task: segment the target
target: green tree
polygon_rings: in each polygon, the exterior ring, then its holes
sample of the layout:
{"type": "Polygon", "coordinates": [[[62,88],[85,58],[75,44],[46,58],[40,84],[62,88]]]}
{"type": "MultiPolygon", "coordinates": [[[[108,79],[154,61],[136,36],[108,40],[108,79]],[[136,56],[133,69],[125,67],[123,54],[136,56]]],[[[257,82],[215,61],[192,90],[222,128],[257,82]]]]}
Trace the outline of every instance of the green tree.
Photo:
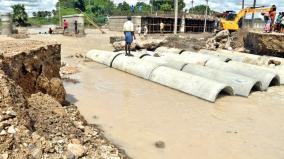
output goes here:
{"type": "MultiPolygon", "coordinates": [[[[150,0],[150,4],[152,5],[154,10],[157,11],[161,10],[162,5],[164,5],[163,7],[165,7],[165,3],[166,4],[168,4],[172,7],[170,8],[174,8],[174,1],[176,0],[150,0]]],[[[184,0],[178,0],[178,10],[181,11],[184,9],[185,5],[184,0]]]]}
{"type": "MultiPolygon", "coordinates": [[[[189,9],[189,13],[198,14],[204,14],[206,11],[206,5],[198,5],[194,7],[189,9]]],[[[208,5],[208,13],[210,14],[217,13],[213,10],[212,10],[208,5]]]]}
{"type": "Polygon", "coordinates": [[[160,7],[160,10],[163,11],[168,12],[174,9],[172,7],[170,4],[166,3],[164,5],[163,3],[160,7]]]}
{"type": "Polygon", "coordinates": [[[93,0],[91,5],[92,7],[92,12],[96,14],[97,15],[108,15],[112,13],[115,8],[115,7],[114,3],[110,0],[93,0]]]}
{"type": "Polygon", "coordinates": [[[22,4],[17,4],[10,7],[13,9],[13,14],[12,19],[13,17],[13,22],[17,23],[16,25],[24,26],[26,25],[28,20],[28,16],[25,10],[25,6],[22,4]]]}
{"type": "Polygon", "coordinates": [[[139,8],[143,9],[142,10],[142,12],[147,12],[151,11],[151,6],[150,5],[143,2],[137,2],[135,6],[135,11],[138,12],[139,12],[139,8]]]}
{"type": "Polygon", "coordinates": [[[85,1],[83,0],[77,0],[76,2],[75,0],[74,7],[79,9],[84,12],[85,10],[85,1]]]}
{"type": "Polygon", "coordinates": [[[117,7],[117,10],[120,11],[130,11],[130,5],[126,2],[124,1],[123,3],[119,3],[117,7]]]}

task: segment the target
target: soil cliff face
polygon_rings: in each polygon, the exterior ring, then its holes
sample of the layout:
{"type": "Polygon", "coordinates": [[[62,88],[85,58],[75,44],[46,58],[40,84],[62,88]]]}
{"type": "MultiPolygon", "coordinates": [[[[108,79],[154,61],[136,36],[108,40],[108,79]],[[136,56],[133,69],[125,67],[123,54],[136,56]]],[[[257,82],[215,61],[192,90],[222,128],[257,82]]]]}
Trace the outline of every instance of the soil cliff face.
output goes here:
{"type": "Polygon", "coordinates": [[[254,32],[249,32],[247,35],[246,39],[245,37],[245,47],[250,50],[251,50],[252,53],[262,55],[267,55],[271,56],[284,57],[284,36],[283,34],[273,33],[266,33],[254,32]]]}
{"type": "Polygon", "coordinates": [[[13,40],[9,41],[5,41],[0,43],[1,56],[0,55],[1,60],[0,65],[2,70],[7,76],[15,81],[17,85],[21,86],[24,91],[26,96],[30,96],[32,94],[40,92],[48,94],[55,98],[58,102],[62,103],[65,99],[66,92],[60,79],[60,75],[59,73],[61,65],[61,45],[59,44],[51,43],[47,44],[39,41],[26,40],[22,41],[13,40]]]}

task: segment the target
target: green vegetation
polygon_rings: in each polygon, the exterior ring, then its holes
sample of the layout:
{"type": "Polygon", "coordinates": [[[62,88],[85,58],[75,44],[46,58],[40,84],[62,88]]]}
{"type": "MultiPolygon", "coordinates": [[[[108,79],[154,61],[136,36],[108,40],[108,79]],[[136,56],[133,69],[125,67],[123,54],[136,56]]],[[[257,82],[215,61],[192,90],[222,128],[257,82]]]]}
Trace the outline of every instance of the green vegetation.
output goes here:
{"type": "MultiPolygon", "coordinates": [[[[174,0],[159,0],[161,1],[154,0],[150,0],[150,5],[143,2],[139,2],[134,6],[134,13],[131,13],[131,7],[128,3],[124,1],[116,5],[114,4],[113,0],[59,0],[56,6],[57,9],[52,11],[44,11],[34,12],[32,17],[28,19],[28,22],[33,25],[59,24],[59,13],[58,9],[60,8],[60,12],[61,16],[67,15],[78,14],[80,13],[79,9],[85,13],[89,17],[98,24],[101,25],[105,24],[108,16],[117,15],[133,15],[135,14],[140,15],[145,15],[150,14],[150,11],[157,12],[155,11],[168,12],[172,12],[174,9],[174,0]]],[[[204,12],[204,7],[200,6],[197,6],[193,8],[194,11],[199,13],[204,12]]],[[[179,0],[179,11],[183,11],[185,5],[184,0],[179,0]]],[[[209,8],[209,12],[211,11],[209,8]]],[[[88,21],[85,22],[88,23],[88,21]]]]}
{"type": "Polygon", "coordinates": [[[28,17],[28,16],[25,10],[25,6],[22,4],[17,4],[10,7],[13,9],[13,14],[12,18],[14,23],[18,26],[25,26],[27,25],[28,17]]]}
{"type": "MultiPolygon", "coordinates": [[[[150,4],[154,5],[153,6],[153,10],[156,11],[173,11],[174,9],[174,0],[166,0],[160,1],[154,0],[150,0],[150,4]]],[[[178,10],[181,11],[184,9],[185,5],[184,0],[178,0],[178,10]]]]}
{"type": "Polygon", "coordinates": [[[59,20],[57,15],[56,17],[47,18],[37,17],[31,17],[28,19],[28,23],[32,25],[33,26],[47,25],[52,24],[56,24],[54,25],[58,24],[59,20]]]}
{"type": "MultiPolygon", "coordinates": [[[[206,11],[206,5],[198,5],[194,7],[189,9],[189,13],[198,14],[204,14],[206,11]]],[[[212,14],[217,13],[213,10],[212,10],[208,5],[208,14],[212,14]]]]}

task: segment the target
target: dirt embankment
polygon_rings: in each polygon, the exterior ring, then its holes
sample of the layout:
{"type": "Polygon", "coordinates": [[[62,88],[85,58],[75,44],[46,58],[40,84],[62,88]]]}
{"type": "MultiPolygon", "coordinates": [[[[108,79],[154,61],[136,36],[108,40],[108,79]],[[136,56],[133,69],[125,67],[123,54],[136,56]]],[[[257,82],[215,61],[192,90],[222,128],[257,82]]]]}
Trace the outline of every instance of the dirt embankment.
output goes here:
{"type": "Polygon", "coordinates": [[[212,35],[207,33],[203,33],[201,34],[186,34],[178,36],[171,35],[173,36],[167,36],[165,44],[161,45],[164,46],[176,48],[183,49],[183,50],[196,51],[197,51],[205,48],[207,39],[208,39],[213,36],[212,35]]]}
{"type": "Polygon", "coordinates": [[[284,34],[274,33],[269,33],[253,32],[249,32],[246,38],[245,39],[245,47],[250,50],[251,50],[252,53],[260,55],[267,55],[280,57],[284,57],[284,34]]]}
{"type": "Polygon", "coordinates": [[[60,78],[60,74],[59,73],[61,65],[61,45],[53,43],[46,44],[43,42],[31,40],[11,40],[9,41],[1,41],[0,44],[1,56],[0,69],[10,78],[14,80],[17,84],[23,88],[25,95],[29,96],[34,93],[41,92],[46,93],[57,99],[60,103],[64,102],[66,93],[60,78]]]}
{"type": "Polygon", "coordinates": [[[36,41],[8,41],[0,43],[0,48],[2,48],[0,82],[0,159],[29,159],[27,158],[39,159],[43,158],[48,159],[53,159],[66,158],[70,159],[85,158],[103,158],[101,159],[111,158],[120,159],[129,158],[125,153],[107,140],[103,135],[96,125],[89,125],[80,114],[76,106],[72,105],[64,107],[59,103],[65,95],[65,91],[61,81],[59,72],[60,66],[60,45],[56,44],[46,44],[36,41]]]}

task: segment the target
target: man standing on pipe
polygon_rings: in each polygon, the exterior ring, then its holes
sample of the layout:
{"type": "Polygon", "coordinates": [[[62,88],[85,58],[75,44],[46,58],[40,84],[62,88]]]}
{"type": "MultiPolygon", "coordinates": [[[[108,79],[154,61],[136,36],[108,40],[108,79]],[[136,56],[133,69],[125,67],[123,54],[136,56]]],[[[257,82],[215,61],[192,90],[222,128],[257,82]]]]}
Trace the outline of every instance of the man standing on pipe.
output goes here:
{"type": "Polygon", "coordinates": [[[135,39],[134,29],[134,25],[131,20],[131,18],[129,15],[127,18],[127,22],[124,23],[123,29],[125,37],[125,48],[126,56],[134,56],[130,53],[131,47],[131,45],[133,41],[133,39],[135,39]]]}

